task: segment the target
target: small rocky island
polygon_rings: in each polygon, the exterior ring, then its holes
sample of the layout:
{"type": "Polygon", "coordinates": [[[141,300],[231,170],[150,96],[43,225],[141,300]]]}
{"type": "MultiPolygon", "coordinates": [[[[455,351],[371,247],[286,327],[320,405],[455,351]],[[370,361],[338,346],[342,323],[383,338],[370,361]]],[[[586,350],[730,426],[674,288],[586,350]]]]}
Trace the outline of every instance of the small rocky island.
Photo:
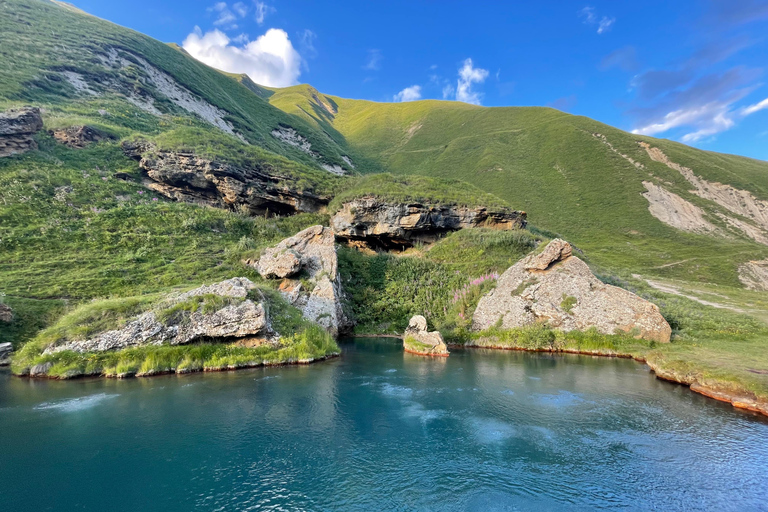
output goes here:
{"type": "Polygon", "coordinates": [[[408,326],[404,333],[403,342],[405,352],[419,355],[428,356],[447,357],[449,354],[447,347],[440,332],[436,331],[429,332],[426,318],[420,315],[416,315],[411,318],[408,326]]]}

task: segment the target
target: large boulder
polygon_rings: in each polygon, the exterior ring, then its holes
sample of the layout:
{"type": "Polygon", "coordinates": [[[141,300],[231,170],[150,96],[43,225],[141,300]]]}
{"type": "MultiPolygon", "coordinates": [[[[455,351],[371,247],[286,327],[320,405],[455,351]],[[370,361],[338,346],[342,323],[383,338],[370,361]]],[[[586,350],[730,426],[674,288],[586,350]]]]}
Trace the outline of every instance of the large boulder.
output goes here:
{"type": "Polygon", "coordinates": [[[164,301],[130,321],[121,328],[102,332],[83,340],[69,340],[51,345],[43,353],[48,354],[68,350],[82,352],[116,350],[143,345],[178,345],[204,340],[236,341],[245,338],[251,339],[255,338],[270,342],[276,341],[277,335],[272,329],[263,305],[248,298],[249,292],[256,286],[247,278],[234,278],[211,285],[202,286],[188,292],[171,296],[164,301]],[[199,297],[219,296],[218,308],[208,312],[204,306],[191,312],[187,309],[174,307],[199,297]]]}
{"type": "Polygon", "coordinates": [[[37,144],[32,136],[43,128],[43,123],[39,108],[33,107],[21,107],[23,108],[11,109],[0,113],[0,157],[4,157],[23,153],[32,150],[37,149],[37,144]]]}
{"type": "Polygon", "coordinates": [[[405,331],[403,342],[405,351],[414,354],[428,356],[434,356],[445,357],[449,355],[446,345],[440,332],[436,331],[428,332],[427,321],[422,315],[415,315],[409,320],[409,325],[405,331]]]}
{"type": "Polygon", "coordinates": [[[138,161],[145,177],[144,182],[147,187],[168,198],[174,200],[234,209],[244,209],[254,215],[278,215],[317,211],[329,203],[329,198],[316,193],[297,183],[295,178],[277,173],[275,169],[267,163],[257,160],[249,164],[240,166],[202,156],[190,151],[175,151],[159,149],[153,144],[143,140],[122,142],[124,154],[138,161]]]}
{"type": "Polygon", "coordinates": [[[338,238],[355,243],[359,243],[378,248],[395,248],[409,247],[417,243],[433,243],[449,232],[467,228],[484,227],[496,229],[510,229],[526,227],[526,213],[502,208],[468,207],[448,205],[389,202],[376,197],[363,197],[346,202],[331,219],[331,225],[338,238]]]}
{"type": "Polygon", "coordinates": [[[659,311],[657,306],[624,289],[605,284],[598,280],[582,260],[572,254],[571,245],[559,238],[549,243],[541,253],[529,256],[514,265],[499,277],[496,288],[481,298],[473,316],[473,329],[482,330],[496,325],[500,320],[502,328],[520,327],[546,321],[550,327],[565,331],[595,328],[602,334],[611,334],[622,332],[632,333],[639,338],[661,342],[670,341],[671,328],[659,311]]]}
{"type": "Polygon", "coordinates": [[[267,249],[258,261],[247,260],[245,263],[256,268],[264,278],[284,278],[280,286],[280,290],[285,298],[302,311],[305,318],[322,326],[334,335],[350,326],[342,308],[343,293],[339,274],[334,233],[331,229],[318,225],[306,229],[282,241],[273,248],[267,249]],[[299,275],[305,278],[304,284],[298,279],[299,275]]]}
{"type": "Polygon", "coordinates": [[[14,317],[12,309],[6,304],[0,303],[0,322],[10,323],[14,317]]]}

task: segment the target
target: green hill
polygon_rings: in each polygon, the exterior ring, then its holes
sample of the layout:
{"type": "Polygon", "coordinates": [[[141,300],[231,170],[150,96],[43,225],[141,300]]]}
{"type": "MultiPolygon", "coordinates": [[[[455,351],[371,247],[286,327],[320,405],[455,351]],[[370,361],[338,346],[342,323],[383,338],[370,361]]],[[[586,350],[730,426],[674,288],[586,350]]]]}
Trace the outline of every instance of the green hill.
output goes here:
{"type": "Polygon", "coordinates": [[[269,97],[270,103],[327,131],[361,155],[367,162],[357,168],[362,172],[386,171],[401,174],[414,174],[464,180],[507,201],[513,207],[527,211],[532,225],[560,234],[586,251],[597,265],[615,270],[628,270],[645,275],[740,286],[736,269],[743,262],[766,258],[768,248],[728,224],[724,217],[750,224],[764,234],[768,226],[689,192],[693,187],[680,172],[652,159],[638,141],[660,149],[674,162],[690,168],[703,179],[731,185],[737,189],[749,191],[758,199],[768,200],[768,163],[741,157],[707,152],[673,142],[633,135],[598,122],[548,108],[532,107],[486,108],[454,102],[424,101],[396,104],[344,99],[317,93],[311,86],[302,85],[279,90],[269,97]],[[703,209],[706,220],[719,229],[709,235],[681,231],[658,220],[650,212],[643,181],[649,181],[703,209]]]}

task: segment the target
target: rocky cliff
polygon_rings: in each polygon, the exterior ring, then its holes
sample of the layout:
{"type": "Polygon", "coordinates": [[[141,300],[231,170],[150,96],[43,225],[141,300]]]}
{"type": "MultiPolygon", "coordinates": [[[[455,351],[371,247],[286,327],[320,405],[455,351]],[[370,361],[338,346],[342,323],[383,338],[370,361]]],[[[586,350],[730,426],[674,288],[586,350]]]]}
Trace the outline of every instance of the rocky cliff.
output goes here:
{"type": "Polygon", "coordinates": [[[473,317],[473,329],[480,330],[496,325],[500,320],[502,328],[520,327],[544,321],[551,327],[562,331],[595,329],[604,334],[614,334],[618,332],[632,333],[637,337],[660,342],[669,342],[672,329],[659,312],[657,306],[626,290],[603,283],[596,278],[582,260],[572,254],[570,243],[555,238],[541,253],[529,256],[517,263],[500,276],[496,288],[480,299],[473,317]]]}
{"type": "Polygon", "coordinates": [[[22,107],[24,108],[13,109],[0,113],[0,157],[4,157],[22,153],[32,150],[37,149],[37,144],[32,136],[43,128],[43,123],[39,109],[35,107],[22,107]]]}
{"type": "Polygon", "coordinates": [[[234,208],[245,207],[253,215],[281,215],[302,212],[314,212],[328,204],[329,198],[303,189],[290,177],[278,175],[255,162],[252,167],[245,168],[205,158],[190,152],[161,150],[149,142],[123,142],[123,150],[129,156],[137,160],[146,178],[145,183],[147,187],[171,199],[220,207],[234,208]]]}
{"type": "Polygon", "coordinates": [[[497,229],[510,229],[526,227],[526,213],[521,211],[445,205],[436,205],[413,203],[409,204],[390,202],[374,197],[364,197],[346,202],[331,219],[331,225],[338,238],[353,242],[361,242],[372,247],[391,248],[409,247],[417,243],[433,243],[450,231],[468,228],[483,227],[497,229]]]}

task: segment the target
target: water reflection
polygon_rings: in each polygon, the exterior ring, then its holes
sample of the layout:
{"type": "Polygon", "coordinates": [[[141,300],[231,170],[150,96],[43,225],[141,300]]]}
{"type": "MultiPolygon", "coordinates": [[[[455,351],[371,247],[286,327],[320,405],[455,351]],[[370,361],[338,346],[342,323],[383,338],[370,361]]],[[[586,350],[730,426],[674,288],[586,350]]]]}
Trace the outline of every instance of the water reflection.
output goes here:
{"type": "Polygon", "coordinates": [[[768,423],[654,378],[643,365],[627,360],[498,351],[452,351],[450,358],[429,358],[403,353],[399,340],[361,339],[343,344],[343,357],[315,365],[126,380],[28,381],[0,374],[0,485],[5,509],[83,508],[152,509],[398,510],[512,510],[543,509],[592,510],[601,508],[754,510],[764,507],[768,477],[768,423]]]}

